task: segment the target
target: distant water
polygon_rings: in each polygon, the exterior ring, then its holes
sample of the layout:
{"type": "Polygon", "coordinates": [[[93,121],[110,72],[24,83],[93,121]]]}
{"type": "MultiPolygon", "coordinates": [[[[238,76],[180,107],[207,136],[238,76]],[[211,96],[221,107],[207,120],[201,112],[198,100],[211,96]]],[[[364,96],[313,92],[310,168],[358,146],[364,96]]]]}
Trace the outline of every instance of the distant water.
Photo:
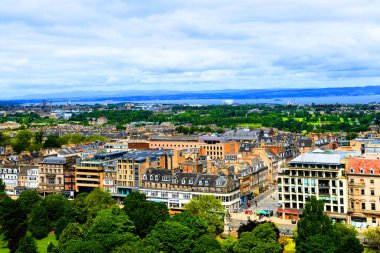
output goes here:
{"type": "MultiPolygon", "coordinates": [[[[366,95],[364,96],[337,96],[315,97],[306,97],[284,98],[258,99],[233,99],[233,103],[244,104],[265,104],[263,103],[280,104],[294,103],[297,104],[308,104],[312,103],[321,104],[366,104],[372,102],[380,102],[380,95],[366,95]]],[[[157,104],[179,104],[202,105],[217,105],[222,103],[224,99],[180,99],[178,100],[138,100],[130,101],[125,100],[121,101],[120,100],[82,101],[75,101],[67,102],[70,104],[79,104],[88,105],[103,104],[106,102],[109,104],[123,103],[128,102],[136,103],[157,104]]],[[[53,102],[54,105],[61,105],[68,103],[66,102],[53,102]]],[[[27,105],[31,103],[27,103],[23,105],[27,105]]],[[[225,99],[226,100],[232,100],[230,99],[225,99]]]]}

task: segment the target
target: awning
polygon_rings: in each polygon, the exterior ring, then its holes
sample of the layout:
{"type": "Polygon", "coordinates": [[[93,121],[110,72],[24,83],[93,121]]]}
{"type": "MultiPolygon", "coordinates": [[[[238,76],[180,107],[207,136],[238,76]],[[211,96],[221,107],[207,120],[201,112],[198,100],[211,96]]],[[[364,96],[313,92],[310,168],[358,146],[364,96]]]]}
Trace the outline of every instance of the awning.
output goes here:
{"type": "Polygon", "coordinates": [[[286,209],[278,208],[278,213],[286,213],[293,214],[297,214],[300,212],[296,209],[286,209]]]}

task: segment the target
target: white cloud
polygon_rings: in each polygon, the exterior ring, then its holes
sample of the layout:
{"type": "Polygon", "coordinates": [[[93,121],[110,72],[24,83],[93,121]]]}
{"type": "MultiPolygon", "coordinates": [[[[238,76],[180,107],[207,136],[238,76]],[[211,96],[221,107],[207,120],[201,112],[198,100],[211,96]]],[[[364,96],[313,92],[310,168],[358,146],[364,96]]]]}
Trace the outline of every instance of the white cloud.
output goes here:
{"type": "Polygon", "coordinates": [[[63,0],[52,3],[47,0],[2,0],[0,4],[0,87],[9,91],[1,96],[11,96],[35,93],[61,92],[73,90],[142,89],[158,89],[193,90],[206,89],[282,87],[377,85],[380,72],[380,52],[378,48],[380,40],[380,2],[371,0],[356,1],[352,0],[340,1],[315,0],[307,1],[294,0],[278,1],[245,0],[237,1],[176,1],[172,0],[150,1],[63,0]]]}

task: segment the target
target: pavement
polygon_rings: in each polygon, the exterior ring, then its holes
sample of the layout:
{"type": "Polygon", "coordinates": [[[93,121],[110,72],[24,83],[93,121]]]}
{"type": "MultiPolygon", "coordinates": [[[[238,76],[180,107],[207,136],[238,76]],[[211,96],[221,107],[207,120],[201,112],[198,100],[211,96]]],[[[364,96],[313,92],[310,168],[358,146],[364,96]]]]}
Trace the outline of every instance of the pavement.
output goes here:
{"type": "Polygon", "coordinates": [[[250,208],[245,207],[241,212],[235,213],[231,213],[231,219],[228,223],[229,227],[233,229],[237,229],[241,224],[247,223],[248,219],[255,220],[259,220],[259,216],[254,214],[245,214],[245,210],[251,210],[255,213],[256,210],[273,210],[274,216],[268,217],[263,217],[260,221],[270,221],[278,225],[279,228],[288,229],[292,230],[296,228],[296,224],[292,224],[290,220],[287,220],[279,218],[276,215],[278,200],[278,194],[277,189],[278,188],[274,187],[261,194],[251,201],[252,204],[250,208]],[[256,206],[254,201],[257,201],[257,208],[256,206]]]}

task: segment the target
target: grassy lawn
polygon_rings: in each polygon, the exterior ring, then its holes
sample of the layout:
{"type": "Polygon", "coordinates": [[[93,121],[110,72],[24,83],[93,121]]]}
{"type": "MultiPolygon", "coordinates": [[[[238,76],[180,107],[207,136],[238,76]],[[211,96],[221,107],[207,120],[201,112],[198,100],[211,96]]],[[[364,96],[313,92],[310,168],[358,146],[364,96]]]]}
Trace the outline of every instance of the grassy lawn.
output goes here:
{"type": "MultiPolygon", "coordinates": [[[[36,240],[37,248],[38,252],[41,253],[47,253],[47,246],[49,242],[51,242],[55,245],[58,245],[58,243],[55,237],[55,235],[54,233],[50,233],[47,237],[40,240],[36,240]]],[[[0,234],[0,253],[9,253],[9,249],[7,247],[7,241],[4,241],[4,237],[3,234],[0,234]]]]}
{"type": "Polygon", "coordinates": [[[293,240],[294,239],[289,239],[289,243],[285,246],[283,253],[294,253],[296,252],[295,248],[295,244],[293,240]]]}
{"type": "Polygon", "coordinates": [[[262,125],[258,123],[246,123],[242,124],[239,124],[240,127],[245,127],[258,128],[262,127],[262,125]]]}
{"type": "Polygon", "coordinates": [[[55,234],[53,233],[48,233],[50,234],[46,237],[42,239],[38,240],[36,240],[38,252],[41,253],[47,253],[47,246],[49,242],[51,242],[55,245],[57,246],[58,244],[57,239],[56,241],[55,234]]]}
{"type": "Polygon", "coordinates": [[[0,253],[9,253],[9,249],[7,247],[7,241],[4,240],[4,238],[3,234],[0,234],[0,253]]]}

